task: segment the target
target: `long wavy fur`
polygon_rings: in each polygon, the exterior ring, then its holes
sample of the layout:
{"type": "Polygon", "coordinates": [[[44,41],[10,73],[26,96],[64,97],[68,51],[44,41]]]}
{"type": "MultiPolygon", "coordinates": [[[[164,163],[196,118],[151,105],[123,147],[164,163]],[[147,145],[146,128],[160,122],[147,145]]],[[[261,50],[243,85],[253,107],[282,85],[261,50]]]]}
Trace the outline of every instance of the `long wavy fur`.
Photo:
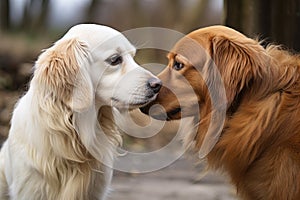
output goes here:
{"type": "MultiPolygon", "coordinates": [[[[300,198],[300,161],[299,157],[300,145],[300,57],[289,52],[276,45],[270,45],[263,49],[258,41],[249,38],[237,36],[232,33],[232,36],[216,36],[211,41],[211,56],[219,70],[224,82],[228,103],[228,107],[224,126],[219,140],[207,156],[207,160],[210,167],[216,169],[222,169],[229,173],[233,183],[237,186],[238,193],[242,199],[287,199],[291,200],[300,198]]],[[[192,140],[195,142],[194,148],[199,151],[211,120],[209,110],[200,121],[198,132],[192,140]]]]}
{"type": "MultiPolygon", "coordinates": [[[[85,68],[91,60],[86,43],[75,39],[60,40],[52,47],[48,49],[41,55],[36,63],[34,75],[28,92],[17,105],[12,121],[21,124],[27,133],[18,138],[19,148],[23,148],[28,158],[24,158],[30,167],[25,169],[19,184],[31,184],[31,189],[27,191],[19,187],[17,199],[50,199],[75,200],[98,199],[104,197],[110,180],[112,161],[115,154],[115,147],[120,143],[120,137],[115,125],[111,106],[101,109],[96,107],[94,97],[94,88],[85,68]],[[20,119],[23,112],[26,118],[20,119]]],[[[10,134],[18,134],[21,130],[13,124],[10,134]]]]}

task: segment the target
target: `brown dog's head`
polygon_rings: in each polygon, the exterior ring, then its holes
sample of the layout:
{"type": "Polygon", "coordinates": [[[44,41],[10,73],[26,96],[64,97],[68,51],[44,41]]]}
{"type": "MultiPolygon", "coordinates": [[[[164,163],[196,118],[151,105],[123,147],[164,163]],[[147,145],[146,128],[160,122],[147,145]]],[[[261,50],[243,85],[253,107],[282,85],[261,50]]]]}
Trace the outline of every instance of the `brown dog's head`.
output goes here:
{"type": "Polygon", "coordinates": [[[212,107],[217,105],[225,107],[226,110],[234,109],[240,95],[244,89],[250,87],[253,81],[261,76],[267,68],[264,68],[267,57],[265,50],[258,41],[248,38],[242,34],[230,28],[222,26],[213,26],[194,31],[189,34],[177,42],[172,51],[168,54],[169,64],[158,76],[163,81],[163,86],[156,100],[149,105],[141,109],[141,111],[157,119],[165,119],[172,120],[187,116],[201,115],[201,118],[211,113],[212,107]],[[164,109],[151,109],[152,106],[158,104],[164,109]],[[214,103],[213,98],[217,99],[214,103]]]}

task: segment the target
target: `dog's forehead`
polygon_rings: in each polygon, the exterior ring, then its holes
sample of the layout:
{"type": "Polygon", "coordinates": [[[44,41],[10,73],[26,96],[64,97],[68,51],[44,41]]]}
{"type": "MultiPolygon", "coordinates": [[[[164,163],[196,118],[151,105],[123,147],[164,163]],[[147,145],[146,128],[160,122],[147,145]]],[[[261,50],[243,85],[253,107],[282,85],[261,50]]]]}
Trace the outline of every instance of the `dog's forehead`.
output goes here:
{"type": "Polygon", "coordinates": [[[199,62],[199,59],[205,58],[208,52],[207,51],[206,46],[205,46],[198,40],[196,40],[187,36],[185,37],[184,37],[177,42],[171,51],[169,58],[175,55],[179,55],[183,58],[194,64],[199,62]]]}
{"type": "Polygon", "coordinates": [[[87,43],[91,51],[98,49],[97,48],[113,49],[113,48],[117,49],[128,50],[128,51],[133,49],[133,47],[123,34],[116,30],[112,28],[106,26],[94,24],[81,24],[73,27],[67,32],[63,38],[77,38],[87,43]]]}

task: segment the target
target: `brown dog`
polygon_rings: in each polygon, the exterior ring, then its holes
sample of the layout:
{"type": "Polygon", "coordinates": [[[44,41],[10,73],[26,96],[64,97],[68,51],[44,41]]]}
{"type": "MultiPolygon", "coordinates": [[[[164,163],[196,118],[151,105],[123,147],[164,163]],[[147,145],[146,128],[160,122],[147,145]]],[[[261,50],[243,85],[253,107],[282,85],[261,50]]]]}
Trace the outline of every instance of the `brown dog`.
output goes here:
{"type": "MultiPolygon", "coordinates": [[[[199,126],[195,135],[185,135],[187,145],[192,145],[194,150],[200,151],[204,138],[211,131],[220,131],[220,139],[209,148],[206,157],[211,168],[223,170],[229,174],[233,183],[237,188],[238,195],[243,199],[252,200],[300,200],[300,57],[292,54],[277,46],[271,45],[265,48],[257,41],[249,38],[234,30],[223,26],[213,26],[194,31],[179,41],[168,55],[169,63],[167,67],[159,76],[164,85],[155,101],[150,105],[141,109],[145,113],[149,114],[149,108],[154,104],[160,104],[165,109],[168,120],[173,120],[188,116],[198,116],[199,126]],[[214,120],[213,113],[225,112],[223,123],[210,125],[214,120]],[[221,81],[216,80],[219,75],[221,81]],[[224,93],[226,98],[222,99],[224,93]]],[[[161,110],[151,112],[154,118],[161,119],[164,114],[161,110]]],[[[217,118],[223,115],[216,115],[217,118]]]]}

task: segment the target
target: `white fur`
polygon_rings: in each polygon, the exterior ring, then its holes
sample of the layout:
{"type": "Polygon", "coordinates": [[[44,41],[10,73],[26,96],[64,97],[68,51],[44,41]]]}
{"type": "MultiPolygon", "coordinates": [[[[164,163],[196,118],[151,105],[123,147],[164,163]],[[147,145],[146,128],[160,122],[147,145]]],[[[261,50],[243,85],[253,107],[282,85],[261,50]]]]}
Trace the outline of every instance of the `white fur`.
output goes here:
{"type": "Polygon", "coordinates": [[[155,93],[149,98],[150,91],[147,85],[147,81],[155,76],[137,65],[133,59],[136,50],[125,37],[117,31],[105,26],[89,24],[82,24],[71,28],[64,37],[59,40],[51,47],[42,53],[35,64],[35,72],[28,91],[18,102],[13,113],[9,135],[0,152],[0,199],[23,200],[88,200],[105,199],[112,175],[112,167],[116,147],[120,141],[120,137],[114,121],[113,107],[121,109],[141,106],[155,98],[155,93]],[[117,53],[122,56],[123,62],[113,67],[104,60],[117,53]]]}

